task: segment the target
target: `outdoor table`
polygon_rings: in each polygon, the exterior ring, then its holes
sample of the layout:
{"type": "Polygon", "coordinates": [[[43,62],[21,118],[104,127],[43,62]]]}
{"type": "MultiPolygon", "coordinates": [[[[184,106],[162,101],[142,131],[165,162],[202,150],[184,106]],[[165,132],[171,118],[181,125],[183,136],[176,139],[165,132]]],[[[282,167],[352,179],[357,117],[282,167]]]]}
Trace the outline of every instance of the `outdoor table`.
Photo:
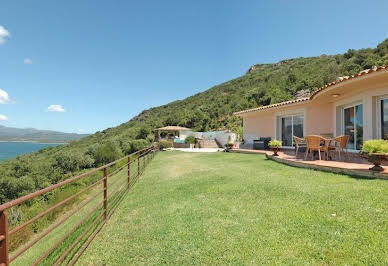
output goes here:
{"type": "MultiPolygon", "coordinates": [[[[331,141],[333,141],[333,138],[331,138],[321,137],[325,140],[321,141],[323,142],[323,145],[325,148],[326,146],[329,152],[329,146],[331,141]]],[[[315,158],[318,152],[319,151],[314,151],[313,153],[313,157],[315,158]]],[[[328,158],[330,157],[331,160],[331,157],[332,156],[328,156],[328,158]]]]}

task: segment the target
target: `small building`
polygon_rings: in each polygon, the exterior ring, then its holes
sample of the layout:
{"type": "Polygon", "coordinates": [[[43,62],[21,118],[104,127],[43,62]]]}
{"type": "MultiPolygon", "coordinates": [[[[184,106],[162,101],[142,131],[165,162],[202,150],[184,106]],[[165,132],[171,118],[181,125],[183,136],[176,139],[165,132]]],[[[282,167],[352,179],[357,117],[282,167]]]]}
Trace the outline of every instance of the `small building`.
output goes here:
{"type": "Polygon", "coordinates": [[[197,132],[191,131],[191,129],[179,126],[165,126],[165,127],[154,129],[155,133],[155,141],[170,140],[173,144],[173,148],[185,148],[191,146],[184,141],[189,136],[193,136],[196,140],[196,142],[200,148],[223,148],[229,140],[235,141],[237,137],[235,133],[233,133],[228,130],[219,131],[201,132],[197,132]]]}
{"type": "Polygon", "coordinates": [[[192,131],[188,128],[183,127],[179,126],[166,126],[164,127],[158,128],[154,130],[155,132],[155,138],[158,142],[160,140],[179,139],[185,139],[187,136],[186,131],[192,131]]]}
{"type": "Polygon", "coordinates": [[[359,151],[364,142],[371,139],[388,139],[388,66],[365,70],[353,76],[341,77],[319,89],[307,97],[237,112],[233,114],[243,118],[243,138],[247,148],[253,145],[253,141],[263,137],[281,140],[285,148],[294,146],[293,136],[302,137],[309,135],[336,136],[349,135],[350,139],[347,147],[348,151],[359,151]]]}

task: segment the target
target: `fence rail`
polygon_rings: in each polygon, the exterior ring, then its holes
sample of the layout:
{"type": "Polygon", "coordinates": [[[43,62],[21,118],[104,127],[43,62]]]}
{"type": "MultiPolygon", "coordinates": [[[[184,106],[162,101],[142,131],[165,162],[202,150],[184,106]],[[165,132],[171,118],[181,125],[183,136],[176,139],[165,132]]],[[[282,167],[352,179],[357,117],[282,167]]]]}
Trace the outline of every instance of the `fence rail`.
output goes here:
{"type": "Polygon", "coordinates": [[[0,266],[7,266],[25,252],[58,227],[67,221],[86,206],[100,197],[102,198],[75,224],[35,261],[32,265],[37,265],[45,259],[72,234],[83,226],[87,226],[78,236],[66,249],[53,264],[58,265],[62,263],[65,259],[69,259],[68,264],[70,265],[74,264],[116,209],[125,194],[129,192],[157,151],[156,147],[152,146],[136,152],[110,163],[35,192],[11,201],[0,205],[0,266]],[[24,222],[10,229],[8,223],[7,210],[52,191],[90,176],[97,172],[102,172],[102,178],[80,190],[76,193],[59,202],[24,222]],[[93,189],[98,191],[86,200],[82,200],[67,213],[53,224],[38,234],[39,235],[11,255],[8,244],[11,237],[18,232],[60,207],[65,205],[88,191],[92,194],[93,189]],[[119,173],[126,169],[125,179],[120,179],[119,173]],[[112,179],[115,175],[119,176],[109,184],[107,181],[112,179]],[[109,173],[109,168],[118,166],[116,169],[109,173]],[[67,258],[72,252],[76,252],[71,258],[67,258]],[[119,166],[117,165],[125,161],[124,165],[119,166]],[[103,184],[98,190],[98,184],[103,184]]]}

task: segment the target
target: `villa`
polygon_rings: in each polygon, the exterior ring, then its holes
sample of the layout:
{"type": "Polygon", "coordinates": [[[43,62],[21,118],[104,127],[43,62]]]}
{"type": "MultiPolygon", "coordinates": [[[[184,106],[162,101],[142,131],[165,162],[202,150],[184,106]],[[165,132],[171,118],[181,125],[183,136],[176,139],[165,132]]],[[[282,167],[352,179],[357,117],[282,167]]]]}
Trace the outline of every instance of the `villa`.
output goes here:
{"type": "Polygon", "coordinates": [[[293,136],[302,137],[309,135],[318,135],[332,137],[346,135],[350,136],[346,151],[358,152],[363,142],[372,139],[388,139],[388,66],[365,70],[353,76],[340,77],[335,81],[317,90],[308,97],[236,112],[235,115],[242,117],[243,121],[243,138],[246,146],[252,148],[253,141],[263,137],[281,140],[285,149],[294,147],[294,140],[293,136]]]}

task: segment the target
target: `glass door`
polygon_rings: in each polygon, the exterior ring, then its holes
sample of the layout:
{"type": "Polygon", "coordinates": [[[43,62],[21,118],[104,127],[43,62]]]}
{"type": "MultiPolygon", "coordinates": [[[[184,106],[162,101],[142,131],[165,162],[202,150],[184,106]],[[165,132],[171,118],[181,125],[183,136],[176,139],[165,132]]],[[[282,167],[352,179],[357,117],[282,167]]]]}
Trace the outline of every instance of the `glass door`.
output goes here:
{"type": "Polygon", "coordinates": [[[363,108],[362,103],[358,105],[353,106],[346,108],[344,108],[343,117],[344,124],[343,127],[343,134],[351,136],[350,137],[347,147],[349,149],[355,150],[359,150],[361,148],[363,137],[363,108]]]}
{"type": "Polygon", "coordinates": [[[292,117],[283,117],[282,120],[282,145],[285,146],[292,146],[292,140],[293,142],[292,133],[292,117]]]}
{"type": "Polygon", "coordinates": [[[381,138],[385,140],[388,140],[388,99],[382,99],[380,103],[381,109],[381,138]]]}
{"type": "Polygon", "coordinates": [[[293,140],[293,136],[301,137],[302,138],[303,137],[304,121],[304,116],[302,115],[291,115],[293,116],[282,117],[281,120],[281,135],[282,145],[287,147],[291,147],[294,145],[293,140]]]}

